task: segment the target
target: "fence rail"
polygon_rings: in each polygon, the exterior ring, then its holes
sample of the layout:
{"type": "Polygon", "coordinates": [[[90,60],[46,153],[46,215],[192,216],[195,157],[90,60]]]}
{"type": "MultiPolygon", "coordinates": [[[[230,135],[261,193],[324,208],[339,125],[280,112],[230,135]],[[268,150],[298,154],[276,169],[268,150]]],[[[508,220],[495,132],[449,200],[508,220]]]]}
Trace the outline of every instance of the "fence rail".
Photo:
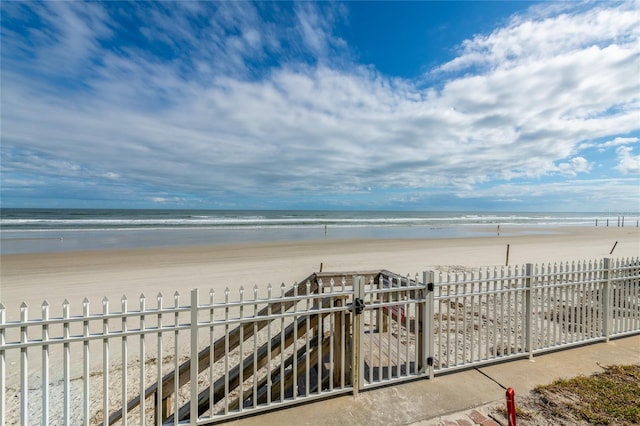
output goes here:
{"type": "Polygon", "coordinates": [[[65,300],[60,318],[50,318],[50,305],[45,301],[37,310],[40,318],[32,318],[28,305],[21,304],[19,321],[7,321],[7,308],[0,303],[0,426],[7,424],[205,424],[341,393],[354,393],[374,387],[514,358],[529,357],[548,351],[640,332],[640,258],[610,259],[603,260],[487,268],[450,273],[429,270],[420,276],[400,276],[388,271],[336,274],[314,274],[291,287],[240,288],[236,294],[227,289],[220,295],[211,290],[203,299],[199,290],[192,290],[188,303],[176,292],[167,304],[161,293],[150,308],[146,297],[142,294],[132,310],[126,296],[116,302],[115,312],[109,299],[103,299],[97,311],[86,298],[82,303],[82,315],[71,315],[71,304],[65,300]]]}
{"type": "Polygon", "coordinates": [[[436,372],[458,369],[513,357],[532,356],[537,353],[638,332],[640,328],[640,264],[637,258],[538,265],[529,264],[517,267],[488,268],[475,272],[437,274],[435,281],[435,329],[434,334],[436,372]]]}

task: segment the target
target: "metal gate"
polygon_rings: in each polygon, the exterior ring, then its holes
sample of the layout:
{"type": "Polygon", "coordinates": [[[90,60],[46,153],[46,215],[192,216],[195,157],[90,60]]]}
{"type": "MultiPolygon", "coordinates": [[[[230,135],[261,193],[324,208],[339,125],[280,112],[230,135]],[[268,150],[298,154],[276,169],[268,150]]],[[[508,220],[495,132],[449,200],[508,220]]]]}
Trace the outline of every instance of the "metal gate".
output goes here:
{"type": "Polygon", "coordinates": [[[432,318],[433,294],[429,273],[424,273],[422,282],[417,278],[403,277],[383,270],[380,274],[365,281],[364,277],[354,277],[353,287],[354,295],[354,319],[353,323],[354,347],[354,389],[365,389],[426,376],[432,377],[433,367],[431,354],[432,328],[427,321],[432,318]]]}

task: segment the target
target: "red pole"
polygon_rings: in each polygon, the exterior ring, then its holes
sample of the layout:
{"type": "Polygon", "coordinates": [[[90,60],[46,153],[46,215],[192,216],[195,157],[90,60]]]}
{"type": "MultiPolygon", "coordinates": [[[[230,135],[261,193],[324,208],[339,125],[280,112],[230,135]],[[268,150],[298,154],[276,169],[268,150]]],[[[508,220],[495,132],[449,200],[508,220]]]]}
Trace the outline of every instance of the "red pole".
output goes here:
{"type": "Polygon", "coordinates": [[[515,393],[512,388],[508,388],[506,391],[507,416],[508,422],[508,426],[516,426],[516,416],[515,397],[515,393]]]}

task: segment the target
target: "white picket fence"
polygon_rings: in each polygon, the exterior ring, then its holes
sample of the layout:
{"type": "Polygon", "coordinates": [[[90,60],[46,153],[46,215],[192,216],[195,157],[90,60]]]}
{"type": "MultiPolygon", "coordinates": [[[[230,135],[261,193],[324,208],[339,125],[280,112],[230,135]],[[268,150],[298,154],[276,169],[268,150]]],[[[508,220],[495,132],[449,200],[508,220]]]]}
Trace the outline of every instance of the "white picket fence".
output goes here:
{"type": "Polygon", "coordinates": [[[436,276],[434,293],[436,318],[434,339],[436,371],[447,371],[480,365],[511,357],[531,356],[543,352],[636,333],[640,330],[640,263],[638,259],[605,259],[598,261],[562,263],[542,265],[526,265],[515,267],[486,268],[475,272],[441,273],[436,276]]]}
{"type": "Polygon", "coordinates": [[[540,353],[640,332],[640,257],[511,267],[493,267],[455,273],[428,271],[419,276],[403,277],[387,271],[339,275],[315,274],[291,287],[240,289],[237,294],[209,292],[204,301],[198,290],[193,290],[186,305],[176,292],[168,305],[159,293],[152,308],[142,295],[133,310],[124,296],[114,311],[109,300],[103,299],[99,311],[92,314],[90,301],[84,300],[81,314],[71,315],[71,305],[64,301],[61,317],[51,318],[47,301],[39,307],[39,319],[31,318],[27,304],[19,306],[20,320],[6,321],[8,307],[0,304],[0,426],[7,424],[205,424],[342,393],[355,393],[373,387],[515,358],[530,357],[540,353]]]}

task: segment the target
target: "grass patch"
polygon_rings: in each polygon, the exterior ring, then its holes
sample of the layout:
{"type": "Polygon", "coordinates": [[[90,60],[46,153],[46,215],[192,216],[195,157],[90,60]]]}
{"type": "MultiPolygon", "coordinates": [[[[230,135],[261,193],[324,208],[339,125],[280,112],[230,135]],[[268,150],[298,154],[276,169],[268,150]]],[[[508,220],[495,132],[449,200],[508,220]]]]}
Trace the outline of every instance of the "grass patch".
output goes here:
{"type": "MultiPolygon", "coordinates": [[[[520,406],[516,406],[516,415],[517,419],[524,420],[531,420],[535,418],[535,413],[522,408],[520,406]]],[[[506,419],[508,415],[507,410],[505,406],[500,406],[494,410],[506,419]]]]}
{"type": "Polygon", "coordinates": [[[536,387],[533,392],[538,397],[544,408],[544,415],[559,418],[574,419],[596,425],[608,425],[612,424],[621,425],[640,424],[640,364],[636,365],[622,365],[605,367],[605,371],[588,377],[580,376],[569,379],[560,379],[548,385],[536,387]]]}

